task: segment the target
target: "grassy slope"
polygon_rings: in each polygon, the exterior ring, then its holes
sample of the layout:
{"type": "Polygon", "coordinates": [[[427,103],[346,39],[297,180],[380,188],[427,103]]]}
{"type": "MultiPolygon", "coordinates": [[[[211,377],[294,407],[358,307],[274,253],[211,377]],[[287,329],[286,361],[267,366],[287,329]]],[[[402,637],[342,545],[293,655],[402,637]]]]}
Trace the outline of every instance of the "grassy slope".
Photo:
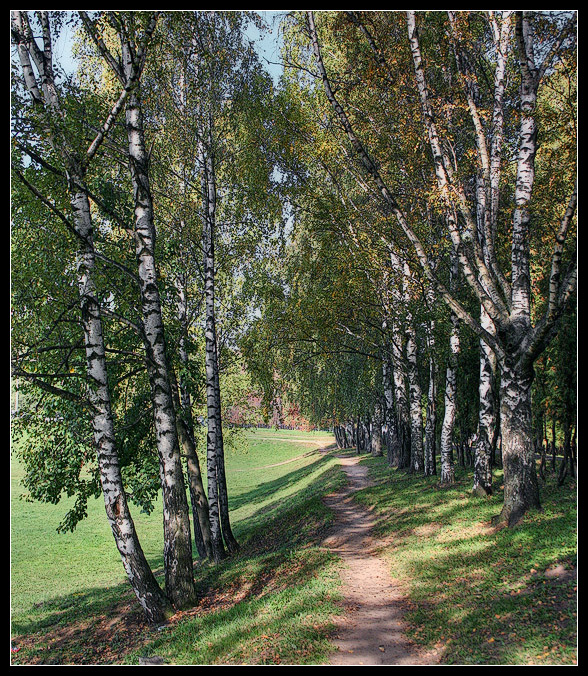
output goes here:
{"type": "Polygon", "coordinates": [[[576,658],[576,582],[572,570],[576,565],[576,498],[574,486],[557,489],[552,476],[542,490],[542,511],[530,515],[517,528],[496,530],[490,526],[490,519],[501,510],[501,471],[494,472],[498,494],[483,500],[469,496],[471,474],[458,469],[458,481],[452,488],[440,488],[437,477],[414,477],[388,468],[384,459],[368,459],[375,486],[361,494],[360,500],[379,515],[378,535],[386,543],[382,551],[389,561],[392,575],[405,588],[407,599],[407,619],[411,626],[410,636],[415,642],[428,646],[438,645],[443,651],[443,662],[459,664],[573,664],[576,658]],[[560,565],[568,571],[558,578],[551,577],[549,571],[560,565]]]}
{"type": "MultiPolygon", "coordinates": [[[[248,441],[227,452],[227,471],[234,531],[243,548],[238,556],[217,567],[197,564],[194,572],[202,599],[192,611],[178,614],[164,631],[146,628],[125,579],[99,500],[91,506],[88,519],[73,534],[59,535],[54,532],[64,507],[18,501],[18,466],[13,464],[12,529],[12,581],[13,637],[21,649],[13,663],[137,663],[139,655],[159,655],[176,664],[310,664],[323,662],[328,654],[332,615],[338,611],[337,561],[317,545],[330,517],[320,498],[343,480],[331,457],[310,453],[324,434],[260,430],[246,433],[248,441]],[[283,437],[309,440],[308,444],[279,441],[283,437]]],[[[405,591],[410,637],[421,645],[443,647],[443,662],[463,664],[572,664],[576,656],[576,584],[573,578],[552,579],[544,572],[559,563],[569,570],[575,566],[576,538],[575,492],[568,487],[557,489],[551,479],[542,491],[543,509],[514,530],[493,530],[487,523],[499,511],[500,495],[484,500],[468,497],[471,477],[458,470],[458,484],[441,490],[437,478],[412,477],[388,468],[383,459],[366,458],[376,485],[357,496],[379,516],[378,533],[393,576],[405,591]]],[[[137,528],[151,564],[161,576],[161,516],[159,508],[152,516],[137,515],[137,528]]]]}
{"type": "MultiPolygon", "coordinates": [[[[145,627],[124,575],[99,499],[90,505],[87,519],[71,534],[57,534],[54,530],[65,510],[65,505],[49,505],[19,501],[19,465],[12,464],[12,628],[14,644],[20,647],[12,663],[77,663],[120,662],[137,663],[139,655],[157,653],[176,663],[316,663],[324,660],[329,651],[328,635],[338,596],[335,559],[316,545],[331,516],[320,500],[325,491],[334,490],[343,478],[332,457],[313,452],[324,435],[296,433],[296,438],[307,438],[307,443],[281,442],[273,431],[263,430],[263,437],[276,437],[273,441],[261,440],[258,433],[246,433],[246,440],[227,452],[227,475],[234,533],[243,547],[239,555],[217,567],[196,563],[195,576],[202,599],[193,612],[179,614],[164,632],[145,627]],[[278,464],[261,471],[254,468],[278,464]]],[[[152,515],[134,514],[141,541],[150,563],[161,579],[161,512],[159,506],[152,515]]]]}

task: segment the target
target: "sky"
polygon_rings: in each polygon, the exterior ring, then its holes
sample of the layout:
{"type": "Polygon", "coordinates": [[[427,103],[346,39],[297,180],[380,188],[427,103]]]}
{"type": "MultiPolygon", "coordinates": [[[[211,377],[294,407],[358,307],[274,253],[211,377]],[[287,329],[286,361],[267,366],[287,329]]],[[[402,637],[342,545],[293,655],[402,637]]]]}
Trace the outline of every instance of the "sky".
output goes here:
{"type": "MultiPolygon", "coordinates": [[[[247,30],[247,36],[254,41],[258,53],[262,62],[277,83],[282,71],[280,55],[281,36],[279,34],[279,26],[280,18],[289,10],[258,10],[259,14],[266,23],[269,30],[262,35],[253,25],[247,30]]],[[[75,69],[76,65],[71,53],[73,38],[73,31],[66,25],[59,36],[54,49],[54,61],[62,67],[66,73],[72,73],[75,69]]]]}
{"type": "Polygon", "coordinates": [[[272,76],[275,83],[279,79],[282,70],[280,54],[281,40],[281,36],[279,33],[279,23],[282,16],[288,12],[288,10],[260,10],[260,14],[268,26],[269,31],[261,36],[258,30],[253,27],[246,34],[255,41],[256,48],[263,63],[272,76]]]}

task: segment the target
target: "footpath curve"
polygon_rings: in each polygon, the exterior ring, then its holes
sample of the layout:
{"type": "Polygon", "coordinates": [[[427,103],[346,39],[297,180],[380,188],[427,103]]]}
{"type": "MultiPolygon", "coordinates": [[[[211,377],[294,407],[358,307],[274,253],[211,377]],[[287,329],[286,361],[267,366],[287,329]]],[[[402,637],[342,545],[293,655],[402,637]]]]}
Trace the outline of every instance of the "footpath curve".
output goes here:
{"type": "Polygon", "coordinates": [[[341,490],[325,498],[325,504],[334,511],[334,523],[323,542],[324,546],[340,556],[344,564],[341,574],[345,613],[337,619],[336,651],[331,657],[329,665],[432,665],[438,663],[438,658],[434,653],[422,653],[406,639],[401,607],[402,595],[394,584],[385,562],[377,553],[377,545],[372,536],[374,521],[370,512],[353,501],[353,493],[368,486],[367,468],[359,463],[359,458],[340,455],[339,460],[350,482],[341,490]]]}

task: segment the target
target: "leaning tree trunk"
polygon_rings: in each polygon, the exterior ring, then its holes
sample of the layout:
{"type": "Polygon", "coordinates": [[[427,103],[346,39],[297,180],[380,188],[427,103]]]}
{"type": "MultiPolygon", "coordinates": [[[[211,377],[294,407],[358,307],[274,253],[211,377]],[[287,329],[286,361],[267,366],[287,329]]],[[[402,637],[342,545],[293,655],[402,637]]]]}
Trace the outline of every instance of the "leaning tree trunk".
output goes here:
{"type": "Polygon", "coordinates": [[[155,260],[155,230],[153,218],[153,207],[149,182],[149,158],[145,145],[139,90],[137,86],[128,99],[126,118],[131,176],[134,190],[135,212],[135,240],[145,345],[151,386],[157,447],[159,458],[163,503],[164,539],[164,564],[167,594],[175,607],[182,608],[193,602],[195,592],[192,565],[192,549],[188,506],[182,467],[169,369],[166,353],[166,346],[155,260]]]}
{"type": "Polygon", "coordinates": [[[95,264],[90,206],[87,195],[78,191],[71,199],[75,226],[82,243],[78,267],[78,281],[88,377],[90,381],[89,393],[94,409],[92,420],[101,483],[107,517],[124,567],[134,592],[150,623],[163,623],[171,611],[168,600],[157,582],[142,550],[129,509],[124,488],[115,440],[115,434],[107,372],[102,323],[93,280],[93,272],[95,264]]]}

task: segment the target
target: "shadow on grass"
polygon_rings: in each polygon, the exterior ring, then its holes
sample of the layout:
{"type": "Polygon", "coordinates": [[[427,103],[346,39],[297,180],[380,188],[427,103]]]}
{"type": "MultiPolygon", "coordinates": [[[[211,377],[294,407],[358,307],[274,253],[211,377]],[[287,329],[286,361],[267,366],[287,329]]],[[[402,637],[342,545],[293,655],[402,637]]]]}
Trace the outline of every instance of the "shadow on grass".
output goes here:
{"type": "Polygon", "coordinates": [[[568,488],[559,488],[553,482],[544,486],[542,492],[542,510],[529,513],[521,524],[512,529],[490,527],[491,517],[500,511],[502,499],[499,489],[494,496],[482,499],[469,495],[471,480],[467,472],[459,472],[459,481],[451,487],[439,489],[437,477],[417,477],[370,462],[373,476],[378,483],[357,496],[364,504],[374,507],[378,518],[377,532],[383,540],[382,549],[389,558],[392,574],[406,586],[409,600],[406,618],[411,626],[410,635],[418,643],[427,647],[435,646],[444,648],[444,662],[459,664],[570,664],[574,662],[576,642],[575,601],[575,553],[576,547],[575,494],[568,488]],[[545,573],[557,564],[565,571],[558,580],[545,573]]]}
{"type": "MultiPolygon", "coordinates": [[[[306,482],[311,476],[319,471],[324,472],[320,468],[327,461],[327,456],[321,455],[313,462],[307,464],[300,468],[287,473],[274,479],[261,483],[254,488],[235,497],[228,496],[231,510],[236,510],[246,505],[261,504],[273,498],[280,492],[286,492],[306,482]]],[[[324,476],[312,480],[312,485],[303,491],[303,499],[307,498],[309,494],[322,495],[325,491],[324,476]]],[[[267,510],[272,511],[276,505],[273,503],[260,509],[256,514],[262,514],[267,510]]],[[[289,501],[298,501],[298,497],[294,496],[289,501]]]]}
{"type": "MultiPolygon", "coordinates": [[[[182,655],[185,662],[193,662],[197,650],[197,663],[211,663],[234,653],[258,663],[275,662],[281,653],[298,660],[319,659],[326,649],[326,628],[334,609],[331,598],[320,581],[333,561],[328,554],[313,547],[330,521],[330,514],[319,498],[341,483],[341,470],[325,463],[327,456],[321,456],[314,462],[238,496],[231,505],[264,504],[261,510],[240,522],[234,530],[242,546],[239,554],[217,566],[195,562],[195,580],[201,595],[199,603],[190,611],[179,613],[166,631],[158,632],[147,625],[128,582],[108,588],[94,588],[50,600],[13,619],[12,629],[16,644],[21,649],[12,664],[96,664],[117,663],[154,650],[169,641],[171,653],[182,655]],[[182,647],[183,636],[191,631],[190,626],[197,626],[201,644],[182,647]],[[283,639],[268,638],[279,631],[280,622],[288,624],[282,628],[283,639]],[[249,629],[260,626],[256,643],[249,629]],[[287,496],[280,495],[298,485],[303,487],[287,496]],[[315,617],[307,627],[301,614],[315,617]],[[238,617],[240,628],[230,629],[238,617]]],[[[160,558],[151,565],[161,568],[160,558]]]]}
{"type": "MultiPolygon", "coordinates": [[[[188,618],[171,633],[163,634],[152,641],[144,649],[147,654],[162,656],[166,661],[176,664],[296,664],[315,663],[323,658],[328,648],[327,636],[331,628],[330,617],[336,610],[332,601],[316,583],[310,591],[306,588],[303,595],[298,588],[302,583],[308,588],[307,576],[325,564],[319,559],[303,569],[290,582],[288,587],[272,592],[270,600],[266,595],[250,595],[246,598],[214,613],[188,618]]],[[[136,663],[137,654],[128,657],[127,663],[136,663]]]]}
{"type": "Polygon", "coordinates": [[[125,643],[132,643],[138,635],[150,629],[128,582],[106,588],[96,588],[55,598],[35,605],[30,612],[12,620],[13,641],[20,649],[12,664],[56,664],[109,662],[125,643]]]}

